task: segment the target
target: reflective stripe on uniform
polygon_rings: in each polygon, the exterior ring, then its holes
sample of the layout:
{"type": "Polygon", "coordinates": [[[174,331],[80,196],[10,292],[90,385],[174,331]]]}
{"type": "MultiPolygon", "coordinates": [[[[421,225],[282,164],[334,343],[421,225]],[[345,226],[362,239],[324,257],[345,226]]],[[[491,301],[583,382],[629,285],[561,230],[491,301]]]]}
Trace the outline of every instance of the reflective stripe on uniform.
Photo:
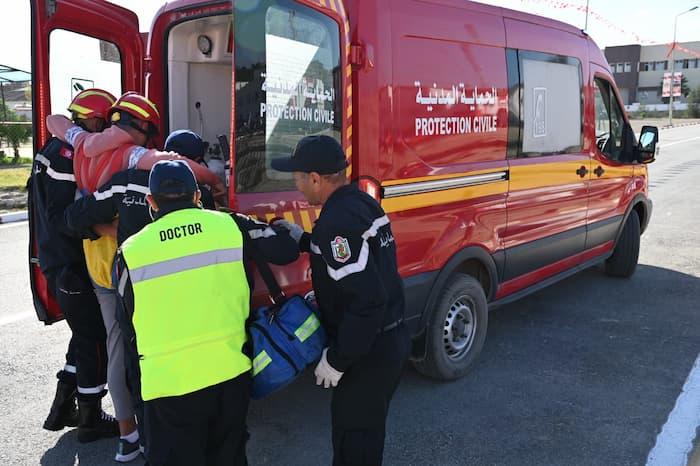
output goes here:
{"type": "Polygon", "coordinates": [[[302,343],[316,331],[320,326],[320,322],[316,315],[312,313],[300,327],[295,330],[294,334],[302,343]]]}
{"type": "Polygon", "coordinates": [[[227,248],[171,259],[147,265],[137,268],[131,270],[131,280],[133,284],[160,277],[217,264],[230,263],[242,260],[242,248],[227,248]]]}
{"type": "Polygon", "coordinates": [[[149,188],[138,184],[130,183],[126,185],[113,185],[108,189],[104,191],[98,191],[93,194],[97,201],[101,201],[112,197],[113,194],[120,193],[122,194],[128,191],[132,191],[137,192],[144,194],[149,194],[149,188]]]}
{"type": "Polygon", "coordinates": [[[256,240],[256,239],[265,238],[271,237],[276,235],[276,233],[272,228],[268,227],[269,228],[255,230],[251,230],[248,232],[251,239],[256,240]]]}
{"type": "Polygon", "coordinates": [[[272,362],[271,357],[267,354],[265,350],[262,350],[254,359],[252,363],[253,367],[253,376],[257,375],[260,372],[272,362]]]}
{"type": "Polygon", "coordinates": [[[105,388],[105,384],[104,384],[94,387],[85,387],[77,386],[77,389],[78,393],[83,394],[101,394],[105,388]]]}
{"type": "Polygon", "coordinates": [[[51,163],[46,157],[39,153],[36,154],[35,160],[45,166],[47,175],[53,179],[63,181],[75,182],[75,177],[73,174],[65,173],[61,173],[56,171],[51,167],[51,163]]]}
{"type": "Polygon", "coordinates": [[[377,235],[378,229],[389,224],[389,218],[385,215],[374,220],[372,224],[362,235],[363,241],[357,261],[354,263],[346,265],[337,269],[333,269],[330,265],[327,265],[327,271],[330,277],[337,281],[351,274],[363,271],[366,267],[369,255],[369,244],[367,240],[377,235]]]}
{"type": "Polygon", "coordinates": [[[322,253],[320,249],[315,243],[311,242],[310,243],[310,251],[315,254],[319,255],[323,254],[322,253]]]}

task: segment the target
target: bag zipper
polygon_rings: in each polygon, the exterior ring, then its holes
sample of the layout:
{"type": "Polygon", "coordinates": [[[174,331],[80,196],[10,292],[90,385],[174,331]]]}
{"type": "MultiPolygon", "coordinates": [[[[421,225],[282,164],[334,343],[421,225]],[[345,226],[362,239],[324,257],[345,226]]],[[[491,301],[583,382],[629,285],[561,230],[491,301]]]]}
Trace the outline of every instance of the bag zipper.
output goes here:
{"type": "Polygon", "coordinates": [[[301,369],[299,369],[290,356],[272,339],[267,329],[256,323],[252,323],[251,326],[259,330],[267,339],[271,345],[289,364],[295,371],[296,373],[295,375],[301,372],[301,369]]]}

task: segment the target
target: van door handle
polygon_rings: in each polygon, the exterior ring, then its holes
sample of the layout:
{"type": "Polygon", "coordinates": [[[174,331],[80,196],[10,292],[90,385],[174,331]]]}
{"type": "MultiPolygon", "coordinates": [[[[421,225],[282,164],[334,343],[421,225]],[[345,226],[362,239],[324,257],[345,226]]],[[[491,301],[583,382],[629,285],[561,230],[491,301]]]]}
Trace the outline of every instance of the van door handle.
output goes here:
{"type": "Polygon", "coordinates": [[[598,166],[594,171],[594,172],[597,177],[601,177],[604,174],[605,170],[601,167],[603,166],[598,166]]]}
{"type": "Polygon", "coordinates": [[[581,166],[580,168],[576,170],[576,174],[583,178],[587,175],[588,171],[586,167],[585,166],[581,166]]]}

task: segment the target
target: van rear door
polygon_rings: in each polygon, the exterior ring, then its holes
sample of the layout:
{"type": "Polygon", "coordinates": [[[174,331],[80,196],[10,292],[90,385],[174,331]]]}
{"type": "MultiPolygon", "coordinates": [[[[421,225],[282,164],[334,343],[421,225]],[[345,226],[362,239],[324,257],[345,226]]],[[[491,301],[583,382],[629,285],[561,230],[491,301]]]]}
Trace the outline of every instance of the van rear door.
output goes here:
{"type": "MultiPolygon", "coordinates": [[[[52,113],[64,113],[72,98],[81,90],[92,87],[99,87],[118,95],[127,90],[143,91],[143,46],[139,33],[138,18],[133,12],[107,2],[96,2],[92,0],[32,0],[32,97],[34,153],[38,151],[50,137],[45,124],[46,116],[52,113]]],[[[30,280],[36,312],[40,320],[48,324],[62,319],[62,312],[49,293],[41,271],[36,247],[34,214],[30,203],[29,210],[30,244],[29,249],[30,280]]]]}
{"type": "MultiPolygon", "coordinates": [[[[287,0],[262,0],[251,7],[249,2],[234,2],[234,105],[232,147],[232,170],[229,189],[235,209],[266,221],[282,217],[311,231],[320,209],[309,204],[297,190],[291,174],[278,172],[271,168],[271,160],[289,156],[300,139],[306,135],[323,134],[336,138],[348,152],[348,139],[342,135],[351,133],[344,119],[346,105],[350,96],[344,90],[349,75],[340,71],[349,70],[343,50],[350,47],[342,28],[347,28],[340,2],[321,2],[331,6],[315,5],[287,0]]],[[[304,257],[293,265],[274,269],[281,285],[291,292],[304,293],[310,289],[308,259],[304,257]]],[[[256,293],[259,297],[262,287],[256,287],[256,293]]]]}

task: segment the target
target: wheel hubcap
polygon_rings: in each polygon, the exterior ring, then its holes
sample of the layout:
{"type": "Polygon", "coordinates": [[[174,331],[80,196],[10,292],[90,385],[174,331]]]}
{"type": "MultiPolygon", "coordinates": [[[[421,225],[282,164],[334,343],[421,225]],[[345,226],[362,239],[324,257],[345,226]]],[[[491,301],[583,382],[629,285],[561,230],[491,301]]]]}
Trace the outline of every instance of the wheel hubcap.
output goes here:
{"type": "Polygon", "coordinates": [[[476,325],[476,315],[474,312],[474,306],[471,300],[467,296],[462,296],[454,301],[447,313],[444,325],[444,334],[443,339],[445,351],[449,359],[456,360],[464,356],[469,350],[473,342],[476,325]]]}

